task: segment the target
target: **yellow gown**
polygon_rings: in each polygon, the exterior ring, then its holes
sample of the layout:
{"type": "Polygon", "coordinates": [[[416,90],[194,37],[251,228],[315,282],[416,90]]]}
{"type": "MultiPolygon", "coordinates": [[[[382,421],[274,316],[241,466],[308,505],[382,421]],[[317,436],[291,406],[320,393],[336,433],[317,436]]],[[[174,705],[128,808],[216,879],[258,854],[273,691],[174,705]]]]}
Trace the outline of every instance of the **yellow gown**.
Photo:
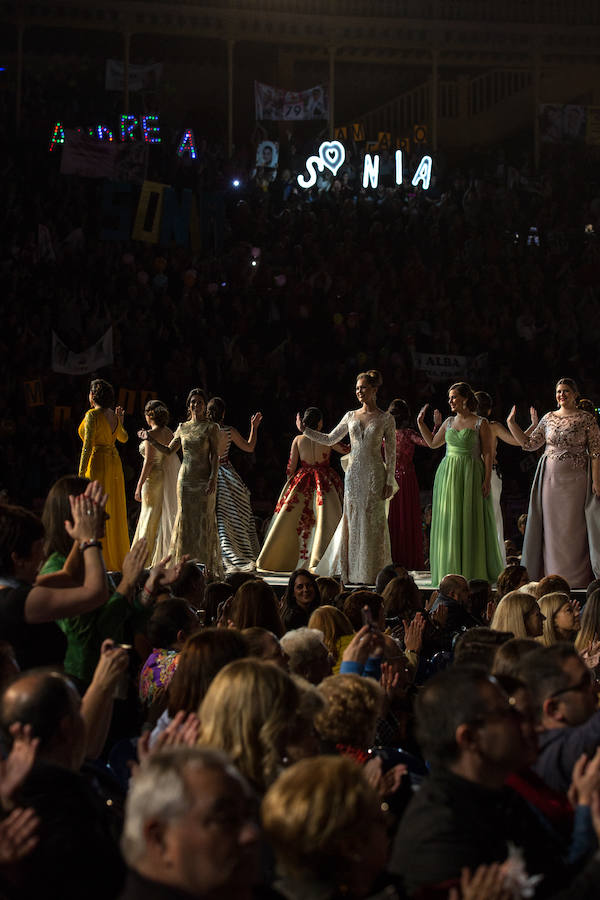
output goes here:
{"type": "Polygon", "coordinates": [[[124,557],[130,548],[127,518],[123,471],[120,457],[114,441],[127,442],[128,436],[122,425],[118,423],[115,431],[111,432],[109,422],[101,409],[92,408],[86,414],[77,431],[83,443],[79,466],[79,476],[99,481],[108,495],[106,510],[110,517],[106,523],[106,533],[103,542],[103,553],[107,570],[120,571],[124,557]]]}

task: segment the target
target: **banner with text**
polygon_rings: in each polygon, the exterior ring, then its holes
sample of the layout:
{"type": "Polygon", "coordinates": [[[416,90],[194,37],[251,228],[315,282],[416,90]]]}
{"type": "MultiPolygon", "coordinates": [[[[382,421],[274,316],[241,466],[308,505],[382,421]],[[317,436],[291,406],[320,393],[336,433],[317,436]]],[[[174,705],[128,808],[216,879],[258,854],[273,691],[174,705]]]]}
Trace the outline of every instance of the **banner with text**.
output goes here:
{"type": "Polygon", "coordinates": [[[112,325],[94,345],[79,353],[72,352],[61,340],[53,330],[52,335],[52,371],[59,373],[76,375],[89,373],[104,366],[112,365],[114,360],[113,353],[113,333],[112,325]]]}
{"type": "Polygon", "coordinates": [[[484,374],[487,367],[488,357],[487,352],[474,357],[452,354],[421,353],[413,351],[412,356],[414,368],[422,374],[427,380],[432,382],[465,380],[480,377],[484,374]]]}
{"type": "Polygon", "coordinates": [[[255,81],[255,104],[257,121],[265,120],[278,121],[327,120],[329,116],[328,85],[318,85],[305,91],[295,92],[271,86],[255,81]]]}
{"type": "Polygon", "coordinates": [[[140,142],[99,141],[81,132],[71,129],[65,129],[65,141],[62,152],[60,170],[61,174],[70,174],[95,178],[107,178],[115,181],[140,183],[144,181],[147,162],[147,144],[140,142]]]}
{"type": "MultiPolygon", "coordinates": [[[[129,64],[128,71],[128,91],[157,90],[160,81],[163,67],[161,63],[143,65],[129,64]]],[[[105,89],[111,91],[123,91],[125,84],[125,67],[122,61],[107,58],[105,70],[105,89]]]]}

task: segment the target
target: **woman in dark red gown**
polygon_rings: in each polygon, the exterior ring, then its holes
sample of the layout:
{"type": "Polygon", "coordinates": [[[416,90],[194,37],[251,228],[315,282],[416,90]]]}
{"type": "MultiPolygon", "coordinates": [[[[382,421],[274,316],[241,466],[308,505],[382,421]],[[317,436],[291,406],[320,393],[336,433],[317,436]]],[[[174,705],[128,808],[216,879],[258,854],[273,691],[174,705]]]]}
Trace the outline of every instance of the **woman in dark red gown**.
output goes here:
{"type": "MultiPolygon", "coordinates": [[[[424,561],[421,508],[418,484],[413,459],[415,446],[426,446],[422,437],[413,429],[409,427],[410,413],[407,403],[401,399],[394,399],[387,410],[394,417],[396,424],[396,459],[395,474],[398,490],[390,502],[388,520],[390,535],[392,560],[395,565],[401,565],[410,570],[424,570],[424,561]]],[[[434,421],[439,424],[434,414],[434,421]]]]}

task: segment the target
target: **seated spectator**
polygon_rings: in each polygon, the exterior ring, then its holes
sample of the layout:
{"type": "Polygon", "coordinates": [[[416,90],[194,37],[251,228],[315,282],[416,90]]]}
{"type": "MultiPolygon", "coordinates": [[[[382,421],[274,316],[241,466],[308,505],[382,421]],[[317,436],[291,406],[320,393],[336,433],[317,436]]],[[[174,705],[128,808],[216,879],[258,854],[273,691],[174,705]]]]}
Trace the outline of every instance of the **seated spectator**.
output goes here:
{"type": "Polygon", "coordinates": [[[453,665],[458,666],[479,666],[489,673],[492,669],[498,647],[507,642],[511,637],[510,633],[496,631],[482,627],[476,627],[467,630],[458,636],[454,648],[453,665]]]}
{"type": "Polygon", "coordinates": [[[180,653],[187,638],[200,628],[198,614],[192,609],[187,600],[175,597],[158,604],[153,611],[146,632],[147,636],[153,649],[151,654],[145,662],[140,673],[139,686],[139,698],[146,707],[152,705],[166,690],[175,671],[180,653]]]}
{"type": "Polygon", "coordinates": [[[303,715],[301,689],[292,678],[276,666],[254,659],[240,659],[225,666],[214,678],[199,707],[200,731],[199,745],[217,748],[227,753],[238,768],[261,795],[278,775],[292,745],[296,748],[301,745],[307,731],[312,730],[312,721],[303,715]]]}
{"type": "Polygon", "coordinates": [[[493,630],[498,631],[510,632],[516,638],[538,637],[542,634],[544,618],[541,612],[536,598],[521,591],[511,591],[501,599],[496,609],[490,625],[493,630]]]}
{"type": "MultiPolygon", "coordinates": [[[[33,808],[40,820],[38,843],[19,871],[19,895],[26,897],[81,898],[81,885],[86,884],[86,896],[103,900],[118,893],[123,877],[123,868],[116,843],[111,834],[106,803],[79,772],[85,756],[89,740],[82,712],[82,702],[73,684],[60,673],[38,670],[23,674],[5,690],[0,701],[0,725],[5,746],[10,747],[13,738],[12,727],[15,723],[30,726],[32,736],[38,740],[35,765],[23,783],[15,799],[22,805],[33,808]]],[[[124,651],[117,649],[114,653],[115,675],[121,674],[124,651]]],[[[111,709],[115,682],[102,684],[105,704],[108,694],[111,709]]]]}
{"type": "Polygon", "coordinates": [[[512,638],[496,648],[494,662],[492,670],[493,675],[504,675],[516,678],[518,669],[521,661],[527,654],[539,649],[539,645],[538,641],[532,638],[512,638]]]}
{"type": "Polygon", "coordinates": [[[148,900],[152,898],[197,898],[226,897],[232,900],[249,900],[255,895],[253,888],[259,878],[259,828],[254,815],[255,806],[249,786],[223,753],[205,748],[175,748],[154,754],[142,764],[133,781],[128,795],[122,841],[123,855],[128,866],[127,881],[120,900],[148,900]]]}
{"type": "Polygon", "coordinates": [[[333,606],[320,606],[312,614],[309,620],[308,628],[319,630],[322,634],[325,646],[331,656],[332,664],[334,672],[339,671],[344,651],[352,639],[354,632],[352,624],[345,613],[333,606]]]}
{"type": "Polygon", "coordinates": [[[543,577],[538,583],[536,594],[538,601],[544,596],[548,594],[557,592],[567,594],[570,598],[570,587],[567,581],[560,575],[553,575],[551,574],[543,577]]]}
{"type": "Polygon", "coordinates": [[[216,674],[229,662],[248,656],[248,645],[239,630],[210,628],[201,631],[189,637],[182,648],[176,670],[167,690],[167,706],[152,733],[151,744],[155,743],[160,733],[166,729],[173,720],[177,713],[195,714],[216,674]]]}
{"type": "MultiPolygon", "coordinates": [[[[324,756],[301,761],[285,771],[267,791],[261,806],[263,826],[277,861],[277,879],[274,886],[286,900],[296,900],[300,897],[327,900],[336,897],[366,898],[383,885],[377,882],[383,873],[387,859],[386,823],[381,810],[380,799],[354,762],[348,759],[324,756]]],[[[384,896],[392,898],[397,895],[392,891],[384,896]]]]}
{"type": "Polygon", "coordinates": [[[382,593],[386,624],[391,627],[401,625],[405,620],[410,622],[416,613],[422,610],[418,588],[412,577],[407,574],[406,576],[397,576],[388,583],[382,593]]]}
{"type": "Polygon", "coordinates": [[[276,594],[272,587],[262,579],[255,578],[244,583],[238,588],[233,596],[229,613],[229,619],[232,626],[241,630],[256,627],[263,628],[271,632],[278,638],[282,637],[285,630],[280,616],[276,594]]]}
{"type": "Polygon", "coordinates": [[[378,718],[382,715],[384,694],[381,687],[372,679],[352,674],[338,674],[330,677],[321,682],[318,689],[325,702],[323,709],[315,716],[315,727],[321,739],[325,752],[336,752],[350,756],[363,764],[368,759],[367,752],[372,746],[374,742],[378,718]]]}
{"type": "Polygon", "coordinates": [[[254,626],[243,630],[242,633],[247,643],[249,656],[261,659],[266,662],[271,662],[277,665],[285,671],[288,671],[288,658],[279,639],[270,631],[264,628],[254,626]]]}
{"type": "Polygon", "coordinates": [[[530,580],[526,569],[523,565],[507,565],[499,575],[497,579],[496,592],[498,601],[509,592],[517,590],[525,585],[530,580]]]}
{"type": "Polygon", "coordinates": [[[283,609],[282,616],[286,631],[309,625],[309,617],[321,604],[321,600],[316,577],[306,569],[297,569],[290,577],[283,600],[283,609]]]}
{"type": "Polygon", "coordinates": [[[369,611],[373,625],[381,631],[385,631],[385,614],[382,595],[366,590],[354,590],[345,600],[343,606],[343,611],[345,615],[351,623],[355,632],[359,630],[365,623],[363,620],[363,612],[366,606],[369,611]]]}
{"type": "Polygon", "coordinates": [[[329,576],[321,576],[316,579],[317,586],[319,590],[322,605],[335,605],[335,598],[342,592],[342,584],[336,579],[329,576]]]}
{"type": "Polygon", "coordinates": [[[289,660],[289,670],[291,674],[300,676],[310,683],[317,685],[325,678],[332,674],[332,656],[324,642],[324,635],[321,630],[309,627],[288,631],[281,640],[281,645],[289,660]]]}
{"type": "Polygon", "coordinates": [[[600,579],[595,579],[587,586],[586,591],[586,603],[589,598],[594,591],[600,589],[600,579]]]}
{"type": "Polygon", "coordinates": [[[580,628],[575,639],[575,647],[582,657],[591,668],[595,668],[600,660],[596,663],[595,658],[600,650],[600,610],[600,590],[596,589],[589,596],[581,613],[580,628]]]}
{"type": "Polygon", "coordinates": [[[234,595],[233,588],[226,582],[212,582],[205,587],[204,595],[205,625],[211,627],[217,624],[219,617],[219,606],[234,595]]]}
{"type": "MultiPolygon", "coordinates": [[[[482,672],[460,668],[448,670],[431,678],[420,692],[416,705],[417,733],[424,756],[431,764],[431,773],[409,804],[395,837],[390,869],[401,876],[406,890],[411,895],[420,888],[447,889],[459,879],[462,868],[506,860],[509,842],[522,849],[527,874],[545,874],[545,882],[557,890],[566,883],[571,874],[549,843],[547,832],[527,803],[504,783],[509,775],[527,765],[529,751],[517,716],[505,693],[494,680],[482,672]]],[[[594,876],[600,873],[600,859],[591,863],[594,876]]]]}
{"type": "Polygon", "coordinates": [[[32,513],[19,507],[0,506],[0,624],[3,638],[13,646],[20,669],[55,664],[62,666],[66,650],[66,640],[56,622],[61,618],[80,614],[101,606],[108,598],[104,566],[99,538],[103,528],[105,497],[98,483],[92,483],[86,493],[72,499],[73,524],[68,526],[70,539],[86,544],[83,553],[83,573],[81,586],[69,588],[46,586],[33,586],[43,558],[44,529],[40,520],[32,513]]]}
{"type": "Polygon", "coordinates": [[[460,575],[450,574],[441,579],[436,599],[430,611],[434,615],[440,607],[448,611],[445,619],[444,630],[448,633],[452,633],[464,628],[468,628],[481,624],[468,612],[467,607],[469,599],[469,588],[467,580],[460,575]]]}
{"type": "Polygon", "coordinates": [[[578,608],[571,600],[569,595],[565,593],[554,592],[542,596],[539,601],[540,610],[545,618],[543,625],[543,634],[537,639],[543,646],[550,646],[559,641],[575,641],[580,625],[578,608]]]}
{"type": "Polygon", "coordinates": [[[199,610],[204,609],[205,579],[203,572],[196,560],[189,560],[180,567],[178,577],[170,584],[170,589],[173,596],[180,597],[188,601],[189,605],[195,610],[199,610]]]}
{"type": "Polygon", "coordinates": [[[375,584],[375,592],[382,595],[386,585],[397,577],[404,577],[408,576],[408,572],[404,567],[391,565],[386,566],[377,574],[375,584]]]}
{"type": "Polygon", "coordinates": [[[469,588],[469,598],[467,602],[467,610],[474,618],[483,623],[487,623],[489,606],[492,601],[492,589],[490,583],[482,579],[473,579],[468,582],[469,588]]]}
{"type": "Polygon", "coordinates": [[[568,791],[575,763],[583,753],[591,753],[600,743],[600,713],[595,692],[593,675],[585,665],[572,645],[565,643],[558,643],[526,655],[519,666],[519,676],[526,684],[530,692],[539,735],[539,755],[534,769],[551,788],[564,793],[568,791]]]}

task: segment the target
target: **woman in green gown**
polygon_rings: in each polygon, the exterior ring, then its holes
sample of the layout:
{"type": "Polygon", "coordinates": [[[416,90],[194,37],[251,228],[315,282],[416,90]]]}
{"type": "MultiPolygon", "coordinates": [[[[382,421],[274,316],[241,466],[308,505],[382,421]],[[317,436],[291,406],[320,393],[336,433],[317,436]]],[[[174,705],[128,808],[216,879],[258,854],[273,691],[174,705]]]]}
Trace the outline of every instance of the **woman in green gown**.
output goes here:
{"type": "Polygon", "coordinates": [[[421,434],[429,447],[436,448],[446,444],[446,455],[438,467],[434,481],[430,552],[431,582],[436,586],[446,574],[459,574],[468,579],[483,579],[493,584],[503,567],[499,546],[490,491],[492,464],[492,442],[489,422],[475,414],[477,403],[474,393],[468,384],[460,381],[449,388],[449,404],[452,414],[442,424],[434,436],[424,422],[427,405],[420,411],[417,422],[421,434]]]}

